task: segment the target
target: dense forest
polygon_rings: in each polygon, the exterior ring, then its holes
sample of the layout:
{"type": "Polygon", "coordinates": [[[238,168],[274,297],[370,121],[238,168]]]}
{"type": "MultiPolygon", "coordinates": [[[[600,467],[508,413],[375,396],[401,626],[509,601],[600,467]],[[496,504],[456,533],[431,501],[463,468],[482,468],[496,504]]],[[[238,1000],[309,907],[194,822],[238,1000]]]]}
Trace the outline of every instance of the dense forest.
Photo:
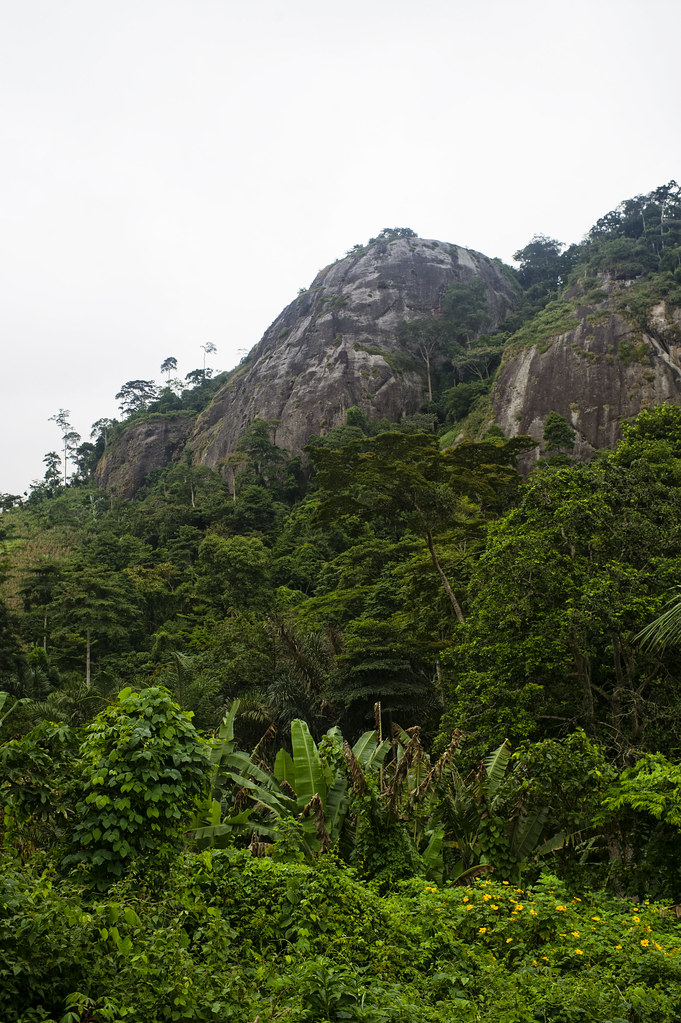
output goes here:
{"type": "Polygon", "coordinates": [[[538,236],[516,254],[518,309],[496,334],[484,336],[476,288],[448,290],[440,316],[403,326],[406,350],[437,352],[422,412],[390,424],[349,408],[345,424],[311,440],[302,458],[275,446],[272,421],[255,419],[220,472],[194,463],[190,455],[152,473],[131,501],[97,488],[92,474],[101,455],[130,421],[200,411],[223,380],[204,365],[180,385],[171,381],[174,359],[165,359],[166,384],[131,380],[120,389],[123,421],[95,423],[91,442],[80,443],[63,408],[53,416],[61,440],[25,500],[5,493],[0,518],[0,797],[4,811],[0,879],[0,1018],[8,1023],[80,1023],[110,1020],[360,1021],[672,1021],[681,1016],[681,698],[678,648],[681,637],[681,405],[646,408],[625,429],[616,450],[575,463],[569,423],[557,413],[546,422],[543,457],[526,471],[532,439],[476,429],[503,352],[558,327],[574,286],[593,288],[603,273],[632,281],[623,299],[642,321],[655,301],[681,308],[681,194],[674,182],[622,204],[572,248],[538,236]]]}

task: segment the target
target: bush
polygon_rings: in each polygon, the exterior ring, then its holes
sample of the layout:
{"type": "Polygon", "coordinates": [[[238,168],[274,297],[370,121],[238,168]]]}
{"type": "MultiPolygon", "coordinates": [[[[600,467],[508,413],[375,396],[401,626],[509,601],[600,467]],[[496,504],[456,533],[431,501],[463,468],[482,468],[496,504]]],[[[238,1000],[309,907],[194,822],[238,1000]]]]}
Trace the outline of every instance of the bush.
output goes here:
{"type": "Polygon", "coordinates": [[[184,831],[193,815],[197,799],[208,787],[208,751],[191,722],[191,714],[180,710],[165,689],[151,688],[137,694],[128,687],[119,693],[117,704],[101,713],[87,727],[80,751],[80,800],[76,806],[77,819],[72,838],[75,850],[65,863],[83,862],[91,867],[94,877],[101,883],[120,877],[131,862],[139,857],[165,858],[182,847],[184,831]]]}

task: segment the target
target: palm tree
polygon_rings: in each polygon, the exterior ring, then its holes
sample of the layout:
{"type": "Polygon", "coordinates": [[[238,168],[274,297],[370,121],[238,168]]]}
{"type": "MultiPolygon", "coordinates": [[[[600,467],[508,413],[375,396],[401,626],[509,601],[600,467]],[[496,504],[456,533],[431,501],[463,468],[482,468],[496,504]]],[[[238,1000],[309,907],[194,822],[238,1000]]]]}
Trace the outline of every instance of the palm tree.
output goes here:
{"type": "MultiPolygon", "coordinates": [[[[638,633],[635,638],[642,641],[642,647],[657,647],[660,651],[671,645],[675,646],[681,644],[681,597],[670,599],[667,610],[638,633]]],[[[681,594],[681,586],[677,587],[681,594]]]]}

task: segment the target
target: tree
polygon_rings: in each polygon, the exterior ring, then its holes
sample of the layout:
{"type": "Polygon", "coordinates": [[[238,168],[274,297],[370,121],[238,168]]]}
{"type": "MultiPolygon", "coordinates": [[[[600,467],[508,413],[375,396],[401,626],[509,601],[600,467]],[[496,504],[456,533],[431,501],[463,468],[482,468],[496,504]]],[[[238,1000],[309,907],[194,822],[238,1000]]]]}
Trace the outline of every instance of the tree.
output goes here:
{"type": "Polygon", "coordinates": [[[271,484],[280,464],[286,456],[286,452],[275,444],[272,437],[280,420],[274,419],[267,420],[259,417],[250,422],[244,434],[237,443],[236,451],[245,455],[258,483],[271,484]]]}
{"type": "Polygon", "coordinates": [[[615,209],[599,219],[589,233],[589,239],[594,242],[598,242],[621,238],[640,239],[646,248],[657,256],[661,256],[665,248],[673,247],[681,244],[681,187],[672,179],[666,184],[658,187],[648,194],[635,196],[620,203],[615,209]]]}
{"type": "Polygon", "coordinates": [[[513,254],[513,259],[520,263],[519,279],[524,289],[529,289],[537,286],[547,292],[552,292],[556,290],[560,282],[563,268],[560,256],[565,247],[564,243],[544,235],[534,235],[527,245],[513,254]]]}
{"type": "Polygon", "coordinates": [[[489,312],[486,300],[487,286],[482,278],[477,276],[467,280],[455,281],[448,287],[443,296],[441,306],[450,327],[451,336],[456,340],[470,346],[472,338],[480,331],[486,321],[489,322],[489,312]]]}
{"type": "Polygon", "coordinates": [[[203,373],[204,377],[211,375],[212,371],[206,369],[206,360],[208,355],[211,355],[218,351],[215,344],[211,342],[207,342],[200,346],[204,353],[203,366],[203,373]]]}
{"type": "Polygon", "coordinates": [[[409,642],[392,623],[366,616],[351,622],[344,632],[344,650],[337,660],[343,676],[331,692],[334,702],[342,701],[346,712],[342,715],[344,731],[349,720],[353,732],[365,727],[367,722],[373,719],[377,701],[390,721],[403,720],[405,714],[413,714],[414,705],[420,706],[419,718],[422,722],[426,715],[431,687],[429,678],[416,665],[418,653],[414,644],[409,642]]]}
{"type": "Polygon", "coordinates": [[[681,599],[676,597],[669,601],[670,605],[666,611],[647,626],[635,638],[642,640],[644,646],[651,646],[664,650],[668,645],[677,646],[681,645],[681,599]]]}
{"type": "Polygon", "coordinates": [[[426,376],[428,401],[433,402],[433,392],[431,371],[433,362],[438,355],[443,355],[445,350],[448,337],[447,325],[440,319],[433,317],[403,322],[398,329],[398,339],[407,351],[415,352],[424,362],[426,369],[426,376]]]}
{"type": "Polygon", "coordinates": [[[76,472],[72,478],[74,482],[84,482],[92,478],[101,453],[96,445],[89,442],[84,442],[77,447],[75,454],[76,472]]]}
{"type": "Polygon", "coordinates": [[[320,516],[325,522],[339,515],[384,516],[423,540],[458,621],[464,623],[463,611],[439,559],[435,539],[438,532],[460,528],[463,542],[470,529],[471,517],[470,500],[485,506],[487,511],[502,507],[505,498],[520,482],[515,466],[516,454],[528,444],[526,437],[503,443],[462,444],[442,452],[437,437],[420,433],[409,435],[392,432],[352,442],[341,449],[308,448],[317,470],[316,481],[322,496],[320,516]]]}
{"type": "Polygon", "coordinates": [[[5,511],[9,510],[15,507],[19,507],[22,503],[22,499],[21,495],[16,495],[9,493],[0,492],[0,510],[5,511]]]}
{"type": "Polygon", "coordinates": [[[199,369],[195,369],[189,372],[185,376],[185,381],[193,388],[201,387],[204,383],[206,379],[206,374],[205,369],[199,369]]]}
{"type": "Polygon", "coordinates": [[[450,707],[443,723],[445,736],[454,725],[472,731],[482,744],[492,727],[502,727],[513,742],[563,734],[579,727],[606,744],[624,763],[638,750],[661,744],[676,746],[681,735],[681,708],[678,698],[678,674],[672,656],[641,650],[634,637],[660,606],[681,571],[681,408],[672,416],[663,409],[645,413],[606,462],[544,470],[530,478],[519,507],[489,528],[486,546],[470,581],[468,625],[442,662],[450,707]],[[669,420],[678,419],[676,431],[669,420]]]}
{"type": "Polygon", "coordinates": [[[576,434],[565,418],[553,410],[549,412],[544,425],[543,436],[546,451],[549,453],[567,449],[572,450],[576,434]]]}
{"type": "Polygon", "coordinates": [[[55,657],[72,668],[83,663],[86,685],[90,685],[92,652],[96,651],[102,656],[131,648],[139,634],[141,625],[140,599],[128,574],[109,571],[105,566],[70,565],[58,580],[50,604],[44,608],[52,624],[51,635],[55,657]]]}
{"type": "Polygon", "coordinates": [[[16,693],[20,692],[22,680],[26,668],[25,655],[19,635],[19,622],[6,606],[4,600],[0,599],[0,690],[8,690],[16,693]]]}
{"type": "Polygon", "coordinates": [[[136,412],[143,410],[157,397],[157,389],[153,380],[143,380],[139,379],[126,382],[115,396],[120,402],[119,406],[123,415],[131,415],[136,412]]]}
{"type": "Polygon", "coordinates": [[[115,420],[105,417],[97,420],[92,426],[90,435],[90,439],[96,443],[101,439],[103,440],[103,445],[106,446],[111,429],[115,424],[115,420]]]}
{"type": "Polygon", "coordinates": [[[67,482],[67,475],[68,459],[75,456],[81,437],[73,428],[69,421],[70,411],[65,409],[60,409],[58,413],[50,417],[48,421],[55,421],[59,427],[62,433],[63,453],[63,481],[65,487],[67,482]]]}
{"type": "Polygon", "coordinates": [[[198,591],[209,598],[224,610],[231,608],[251,608],[264,609],[271,597],[269,578],[271,554],[258,537],[237,536],[226,538],[210,533],[199,546],[197,567],[198,591]]]}
{"type": "Polygon", "coordinates": [[[170,387],[171,374],[177,370],[177,359],[174,357],[167,357],[162,363],[160,368],[162,373],[167,374],[167,386],[170,387]]]}
{"type": "Polygon", "coordinates": [[[56,493],[61,485],[61,459],[58,453],[53,451],[46,454],[43,458],[46,468],[43,485],[43,489],[49,497],[56,493]]]}

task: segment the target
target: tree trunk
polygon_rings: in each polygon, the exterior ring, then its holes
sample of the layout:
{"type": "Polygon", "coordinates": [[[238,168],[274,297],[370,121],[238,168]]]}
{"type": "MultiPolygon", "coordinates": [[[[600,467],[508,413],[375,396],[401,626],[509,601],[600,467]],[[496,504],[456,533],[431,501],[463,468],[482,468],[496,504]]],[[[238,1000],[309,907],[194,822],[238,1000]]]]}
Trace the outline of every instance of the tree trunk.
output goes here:
{"type": "Polygon", "coordinates": [[[439,576],[452,605],[453,609],[458,621],[462,624],[466,623],[459,604],[448,580],[439,562],[430,531],[428,531],[426,538],[429,550],[433,564],[439,576]]]}
{"type": "Polygon", "coordinates": [[[90,630],[88,626],[86,633],[86,686],[89,690],[91,683],[91,653],[90,630]]]}

